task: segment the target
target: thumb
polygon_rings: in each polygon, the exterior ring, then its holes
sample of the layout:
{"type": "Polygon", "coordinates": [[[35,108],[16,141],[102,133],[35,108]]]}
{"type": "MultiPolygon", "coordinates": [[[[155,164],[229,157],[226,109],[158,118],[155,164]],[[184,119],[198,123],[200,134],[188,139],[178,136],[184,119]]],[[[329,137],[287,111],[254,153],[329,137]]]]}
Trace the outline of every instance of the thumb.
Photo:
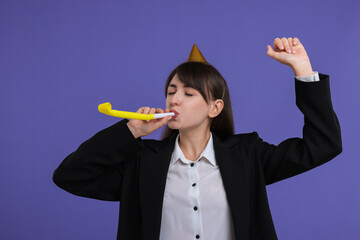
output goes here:
{"type": "Polygon", "coordinates": [[[157,122],[156,123],[156,127],[159,128],[163,126],[167,123],[170,118],[171,120],[171,118],[169,115],[168,117],[164,117],[157,122]]]}
{"type": "Polygon", "coordinates": [[[270,45],[267,45],[267,54],[268,56],[273,58],[275,55],[275,53],[270,45]]]}

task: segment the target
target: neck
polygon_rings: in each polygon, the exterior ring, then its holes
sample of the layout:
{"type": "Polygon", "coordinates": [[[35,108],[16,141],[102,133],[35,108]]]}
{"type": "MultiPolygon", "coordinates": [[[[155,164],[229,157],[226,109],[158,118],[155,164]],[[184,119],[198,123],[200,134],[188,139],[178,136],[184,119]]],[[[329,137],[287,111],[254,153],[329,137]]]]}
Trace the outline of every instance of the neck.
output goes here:
{"type": "Polygon", "coordinates": [[[190,131],[180,131],[179,134],[180,134],[179,139],[179,145],[183,153],[188,160],[195,161],[200,157],[200,155],[205,148],[210,138],[210,128],[205,128],[207,129],[198,129],[190,131]]]}

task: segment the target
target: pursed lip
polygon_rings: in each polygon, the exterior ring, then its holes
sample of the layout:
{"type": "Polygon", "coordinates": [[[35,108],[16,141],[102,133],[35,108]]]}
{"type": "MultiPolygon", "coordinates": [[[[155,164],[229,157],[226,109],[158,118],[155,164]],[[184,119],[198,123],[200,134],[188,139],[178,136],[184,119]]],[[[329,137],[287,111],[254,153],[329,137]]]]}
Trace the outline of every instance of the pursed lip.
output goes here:
{"type": "Polygon", "coordinates": [[[174,112],[176,114],[171,118],[176,118],[179,114],[176,110],[172,109],[171,111],[170,109],[170,112],[174,112]]]}

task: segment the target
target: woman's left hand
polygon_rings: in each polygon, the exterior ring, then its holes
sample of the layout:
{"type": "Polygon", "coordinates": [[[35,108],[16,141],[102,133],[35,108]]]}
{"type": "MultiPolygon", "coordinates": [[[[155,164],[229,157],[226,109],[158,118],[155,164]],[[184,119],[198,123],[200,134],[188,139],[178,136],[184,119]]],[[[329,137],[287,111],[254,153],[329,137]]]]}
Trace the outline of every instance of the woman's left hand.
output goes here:
{"type": "Polygon", "coordinates": [[[278,38],[274,39],[274,49],[269,45],[267,45],[267,55],[281,63],[290,66],[293,70],[296,76],[308,76],[314,74],[311,65],[310,60],[306,52],[304,47],[301,43],[298,38],[287,38],[283,37],[282,39],[278,38]]]}

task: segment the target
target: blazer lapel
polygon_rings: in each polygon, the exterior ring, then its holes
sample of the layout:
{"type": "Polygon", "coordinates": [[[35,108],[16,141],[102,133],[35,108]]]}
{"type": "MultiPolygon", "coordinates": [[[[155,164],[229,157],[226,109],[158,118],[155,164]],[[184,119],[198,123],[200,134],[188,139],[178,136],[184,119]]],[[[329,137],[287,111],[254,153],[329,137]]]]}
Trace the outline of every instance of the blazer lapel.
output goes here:
{"type": "Polygon", "coordinates": [[[169,165],[176,138],[176,134],[172,134],[170,137],[162,142],[158,142],[156,146],[153,146],[153,149],[144,151],[141,156],[139,171],[139,190],[140,204],[142,216],[142,226],[144,239],[159,239],[162,211],[163,199],[169,165]]]}
{"type": "Polygon", "coordinates": [[[213,132],[214,147],[216,159],[219,167],[228,201],[232,216],[235,233],[238,239],[240,236],[244,239],[248,239],[249,235],[249,210],[250,206],[249,202],[250,192],[250,172],[251,168],[250,163],[247,159],[244,149],[237,146],[232,148],[232,146],[222,142],[213,132]]]}

